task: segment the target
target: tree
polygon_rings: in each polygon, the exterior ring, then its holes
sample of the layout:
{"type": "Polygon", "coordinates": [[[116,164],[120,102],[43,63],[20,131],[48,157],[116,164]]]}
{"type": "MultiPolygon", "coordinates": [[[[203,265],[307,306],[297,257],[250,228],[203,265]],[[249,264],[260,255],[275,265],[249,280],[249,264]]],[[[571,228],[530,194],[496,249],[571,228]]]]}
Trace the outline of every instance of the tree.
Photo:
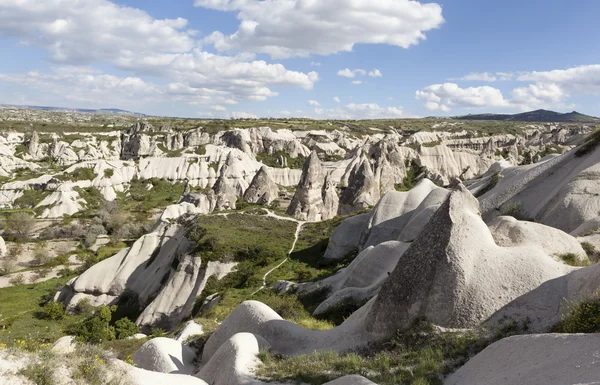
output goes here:
{"type": "Polygon", "coordinates": [[[35,220],[33,216],[24,212],[17,212],[8,217],[6,221],[6,225],[7,231],[11,233],[13,237],[20,240],[24,240],[30,237],[30,236],[33,231],[33,227],[35,224],[35,220]]]}

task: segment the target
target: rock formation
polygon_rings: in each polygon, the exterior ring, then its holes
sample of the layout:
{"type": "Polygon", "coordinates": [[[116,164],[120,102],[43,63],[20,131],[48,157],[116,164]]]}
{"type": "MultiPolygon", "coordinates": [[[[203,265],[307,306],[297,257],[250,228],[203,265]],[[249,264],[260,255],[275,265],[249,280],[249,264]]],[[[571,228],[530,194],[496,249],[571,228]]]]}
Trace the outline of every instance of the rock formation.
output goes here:
{"type": "Polygon", "coordinates": [[[535,288],[546,281],[563,275],[574,269],[557,261],[537,248],[524,246],[512,247],[501,247],[496,245],[490,232],[480,215],[478,202],[460,182],[455,182],[452,192],[402,257],[381,290],[372,307],[368,320],[368,331],[384,336],[406,329],[417,319],[426,319],[436,325],[451,328],[467,328],[477,326],[496,311],[509,302],[535,288]]]}
{"type": "Polygon", "coordinates": [[[323,217],[323,198],[322,194],[324,179],[321,163],[316,152],[312,152],[304,165],[300,182],[297,187],[293,198],[288,208],[287,213],[300,220],[309,221],[318,221],[328,219],[323,217]]]}
{"type": "Polygon", "coordinates": [[[244,194],[244,200],[249,203],[267,205],[274,201],[278,196],[279,189],[277,185],[270,176],[267,168],[264,165],[256,174],[244,194]]]}

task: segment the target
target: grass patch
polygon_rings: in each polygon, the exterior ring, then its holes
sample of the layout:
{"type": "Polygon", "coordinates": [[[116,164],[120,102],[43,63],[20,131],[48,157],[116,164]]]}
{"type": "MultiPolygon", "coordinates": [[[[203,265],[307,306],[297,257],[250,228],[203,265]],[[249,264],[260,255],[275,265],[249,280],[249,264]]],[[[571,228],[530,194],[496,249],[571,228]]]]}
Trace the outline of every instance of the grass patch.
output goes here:
{"type": "Polygon", "coordinates": [[[256,156],[257,160],[258,161],[269,167],[278,168],[282,168],[285,167],[279,163],[281,158],[285,159],[287,167],[294,169],[302,169],[307,158],[303,157],[292,158],[287,152],[283,151],[279,151],[272,154],[263,153],[256,156]]]}
{"type": "Polygon", "coordinates": [[[24,190],[22,196],[18,198],[14,201],[14,205],[21,208],[26,209],[33,209],[47,197],[52,193],[50,191],[42,190],[24,190]]]}
{"type": "Polygon", "coordinates": [[[478,191],[476,192],[475,197],[478,198],[482,196],[493,189],[499,182],[501,178],[500,172],[496,171],[491,177],[488,183],[482,188],[478,191]]]}
{"type": "Polygon", "coordinates": [[[562,319],[553,327],[552,332],[557,333],[596,333],[600,332],[600,291],[597,291],[585,299],[578,302],[571,301],[567,301],[566,312],[562,315],[562,319]]]}
{"type": "Polygon", "coordinates": [[[580,259],[578,255],[574,253],[566,253],[558,255],[558,258],[566,264],[568,265],[577,267],[588,266],[590,265],[589,261],[580,261],[580,259]]]}
{"type": "Polygon", "coordinates": [[[597,148],[600,143],[600,128],[598,128],[586,138],[584,143],[576,150],[575,155],[577,157],[581,157],[588,154],[592,152],[597,148]]]}
{"type": "Polygon", "coordinates": [[[93,168],[81,167],[83,168],[78,168],[73,171],[69,173],[55,175],[54,178],[64,182],[69,181],[80,181],[87,180],[91,181],[95,179],[96,175],[93,168]]]}
{"type": "Polygon", "coordinates": [[[410,332],[400,333],[391,341],[383,345],[371,347],[367,350],[346,354],[340,354],[329,351],[318,351],[310,354],[287,357],[264,351],[259,354],[262,364],[257,370],[257,375],[265,380],[282,381],[319,385],[346,375],[356,374],[364,376],[381,385],[393,384],[414,385],[442,385],[444,377],[462,365],[496,339],[519,331],[513,329],[498,333],[490,337],[482,332],[437,332],[425,323],[420,323],[411,328],[410,332]]]}
{"type": "Polygon", "coordinates": [[[83,317],[76,315],[68,315],[57,320],[44,317],[45,310],[43,306],[72,276],[71,277],[59,278],[35,284],[24,285],[4,288],[0,288],[0,342],[10,346],[20,345],[27,350],[37,351],[40,345],[54,342],[65,334],[64,330],[69,326],[81,321],[83,317]]]}

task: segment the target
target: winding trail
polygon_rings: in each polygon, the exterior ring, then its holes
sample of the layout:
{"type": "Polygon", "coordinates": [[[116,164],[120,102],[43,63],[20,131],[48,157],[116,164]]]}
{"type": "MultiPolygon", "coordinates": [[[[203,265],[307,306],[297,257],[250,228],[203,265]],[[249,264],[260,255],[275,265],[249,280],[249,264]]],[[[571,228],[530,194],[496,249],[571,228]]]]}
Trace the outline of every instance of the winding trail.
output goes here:
{"type": "Polygon", "coordinates": [[[251,294],[252,296],[256,294],[262,290],[267,286],[266,282],[268,277],[271,273],[279,268],[283,265],[288,261],[290,256],[294,250],[300,234],[302,227],[306,222],[300,221],[294,218],[282,217],[269,210],[263,209],[267,212],[266,216],[276,218],[281,220],[285,220],[290,221],[297,223],[297,229],[296,227],[295,237],[291,247],[285,259],[273,268],[266,273],[263,277],[263,282],[261,287],[251,294]]]}

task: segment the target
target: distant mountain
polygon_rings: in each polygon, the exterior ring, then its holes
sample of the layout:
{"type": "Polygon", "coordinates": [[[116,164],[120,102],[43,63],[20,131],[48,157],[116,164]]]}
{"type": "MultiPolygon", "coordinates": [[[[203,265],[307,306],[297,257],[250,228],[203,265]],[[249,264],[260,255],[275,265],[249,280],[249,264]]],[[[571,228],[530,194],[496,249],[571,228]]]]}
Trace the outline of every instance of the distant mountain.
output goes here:
{"type": "Polygon", "coordinates": [[[586,123],[600,123],[600,118],[582,114],[575,111],[568,113],[560,113],[552,111],[540,109],[534,111],[517,114],[472,114],[456,117],[453,119],[464,120],[488,120],[511,121],[534,122],[565,123],[569,122],[586,123]]]}
{"type": "Polygon", "coordinates": [[[147,116],[140,113],[128,111],[120,109],[114,108],[90,109],[72,108],[58,107],[46,106],[24,105],[12,105],[0,104],[0,109],[4,109],[8,108],[19,109],[38,110],[54,112],[86,113],[91,114],[116,114],[120,115],[143,116],[147,116]]]}

